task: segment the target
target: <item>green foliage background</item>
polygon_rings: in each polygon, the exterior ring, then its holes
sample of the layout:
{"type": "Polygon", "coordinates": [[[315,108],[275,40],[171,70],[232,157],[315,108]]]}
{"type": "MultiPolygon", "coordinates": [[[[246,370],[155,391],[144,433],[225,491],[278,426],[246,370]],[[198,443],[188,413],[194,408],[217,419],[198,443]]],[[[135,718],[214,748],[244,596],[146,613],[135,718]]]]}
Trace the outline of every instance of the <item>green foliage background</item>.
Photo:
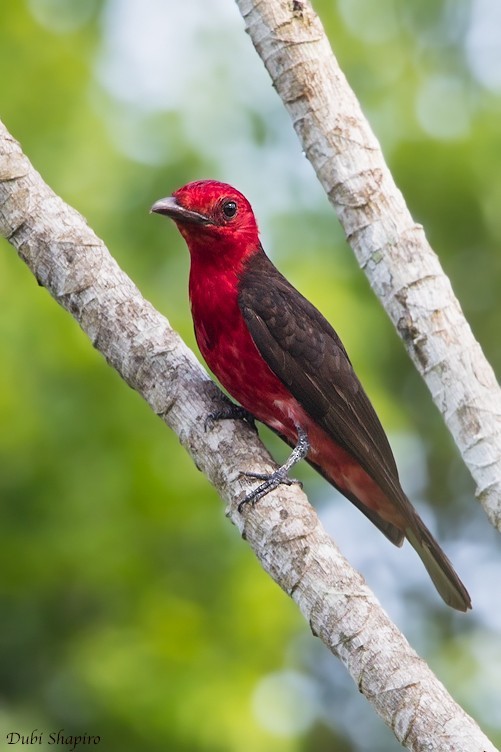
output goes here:
{"type": "MultiPolygon", "coordinates": [[[[401,749],[344,675],[344,669],[318,646],[292,604],[264,574],[227,520],[221,502],[165,427],[105,363],[68,315],[40,288],[6,241],[0,244],[0,739],[11,731],[100,735],[102,750],[201,752],[381,751],[401,749]]],[[[174,228],[147,213],[153,201],[193,178],[212,176],[236,184],[251,199],[260,220],[264,244],[285,274],[326,313],[339,331],[390,435],[412,494],[446,546],[471,591],[475,609],[468,617],[450,613],[436,598],[416,558],[392,548],[320,480],[304,470],[307,489],[325,513],[335,539],[369,578],[379,597],[457,699],[500,744],[499,543],[474,499],[472,484],[427,393],[345,243],[337,222],[309,167],[231,0],[184,3],[154,0],[8,0],[0,5],[1,117],[54,191],[84,214],[121,265],[196,350],[187,301],[188,256],[174,228]],[[131,33],[131,17],[142,20],[131,33]]],[[[382,142],[391,167],[416,219],[423,223],[489,359],[499,372],[501,254],[500,87],[483,79],[472,62],[473,2],[464,0],[409,3],[405,0],[317,0],[316,5],[344,70],[382,142]]],[[[278,457],[285,452],[273,438],[264,434],[278,457]]]]}

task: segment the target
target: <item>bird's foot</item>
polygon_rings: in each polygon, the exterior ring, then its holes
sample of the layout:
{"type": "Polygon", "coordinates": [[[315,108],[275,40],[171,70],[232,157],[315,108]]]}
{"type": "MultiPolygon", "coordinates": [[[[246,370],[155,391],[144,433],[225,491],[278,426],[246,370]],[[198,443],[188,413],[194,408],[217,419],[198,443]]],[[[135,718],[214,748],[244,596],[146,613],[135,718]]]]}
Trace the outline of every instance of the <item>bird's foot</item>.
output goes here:
{"type": "Polygon", "coordinates": [[[299,480],[289,477],[288,473],[296,463],[305,458],[308,453],[310,446],[306,432],[299,426],[297,426],[298,441],[296,446],[285,463],[270,474],[266,474],[250,472],[241,472],[240,475],[265,481],[255,489],[246,495],[243,500],[238,503],[238,511],[241,512],[244,506],[249,503],[253,505],[260,499],[276,488],[280,485],[288,485],[299,484],[302,488],[302,484],[299,480]]]}
{"type": "Polygon", "coordinates": [[[263,473],[245,472],[241,472],[240,476],[256,479],[264,481],[252,491],[248,493],[238,505],[238,510],[240,514],[244,506],[249,503],[253,505],[271,491],[282,485],[291,485],[298,484],[302,489],[303,485],[300,480],[288,476],[289,467],[283,465],[273,472],[269,474],[263,473]]]}
{"type": "Polygon", "coordinates": [[[218,409],[208,414],[205,420],[204,429],[206,432],[212,429],[215,423],[220,420],[234,419],[235,420],[243,420],[249,424],[253,430],[257,433],[254,416],[244,408],[234,403],[225,396],[223,394],[223,399],[220,403],[218,409]]]}

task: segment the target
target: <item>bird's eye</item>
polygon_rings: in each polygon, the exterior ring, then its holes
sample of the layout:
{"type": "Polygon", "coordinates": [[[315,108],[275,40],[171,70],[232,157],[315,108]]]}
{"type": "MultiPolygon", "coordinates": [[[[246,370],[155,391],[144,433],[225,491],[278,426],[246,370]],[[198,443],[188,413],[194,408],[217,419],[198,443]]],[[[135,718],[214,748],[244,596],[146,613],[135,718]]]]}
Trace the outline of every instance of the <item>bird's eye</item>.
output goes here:
{"type": "Polygon", "coordinates": [[[236,214],[237,210],[237,206],[236,202],[232,200],[228,200],[223,204],[222,209],[225,217],[229,219],[233,218],[236,214]]]}

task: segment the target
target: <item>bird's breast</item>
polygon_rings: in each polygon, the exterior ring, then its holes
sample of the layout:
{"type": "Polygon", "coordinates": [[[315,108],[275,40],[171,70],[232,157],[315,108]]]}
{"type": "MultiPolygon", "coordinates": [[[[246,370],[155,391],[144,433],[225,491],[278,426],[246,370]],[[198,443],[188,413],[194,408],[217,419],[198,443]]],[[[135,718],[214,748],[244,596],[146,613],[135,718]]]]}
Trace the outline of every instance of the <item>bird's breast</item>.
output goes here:
{"type": "Polygon", "coordinates": [[[209,368],[232,397],[248,410],[259,420],[288,435],[295,435],[296,410],[302,410],[297,402],[267,364],[258,350],[249,332],[238,305],[236,284],[210,282],[202,285],[190,280],[190,298],[195,334],[200,351],[209,368]]]}

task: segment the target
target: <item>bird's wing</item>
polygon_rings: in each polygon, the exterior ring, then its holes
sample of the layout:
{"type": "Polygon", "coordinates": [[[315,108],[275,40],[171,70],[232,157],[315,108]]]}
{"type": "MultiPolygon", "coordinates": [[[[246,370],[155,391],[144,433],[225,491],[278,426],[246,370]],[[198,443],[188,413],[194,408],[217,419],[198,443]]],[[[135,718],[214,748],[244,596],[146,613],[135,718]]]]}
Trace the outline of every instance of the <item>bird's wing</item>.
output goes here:
{"type": "Polygon", "coordinates": [[[400,486],[396,464],[385,433],[376,414],[355,373],[341,340],[322,314],[281,275],[264,253],[260,252],[249,261],[240,278],[239,293],[239,306],[254,342],[268,365],[308,413],[334,441],[351,454],[374,481],[402,510],[408,513],[410,505],[400,486]]]}

